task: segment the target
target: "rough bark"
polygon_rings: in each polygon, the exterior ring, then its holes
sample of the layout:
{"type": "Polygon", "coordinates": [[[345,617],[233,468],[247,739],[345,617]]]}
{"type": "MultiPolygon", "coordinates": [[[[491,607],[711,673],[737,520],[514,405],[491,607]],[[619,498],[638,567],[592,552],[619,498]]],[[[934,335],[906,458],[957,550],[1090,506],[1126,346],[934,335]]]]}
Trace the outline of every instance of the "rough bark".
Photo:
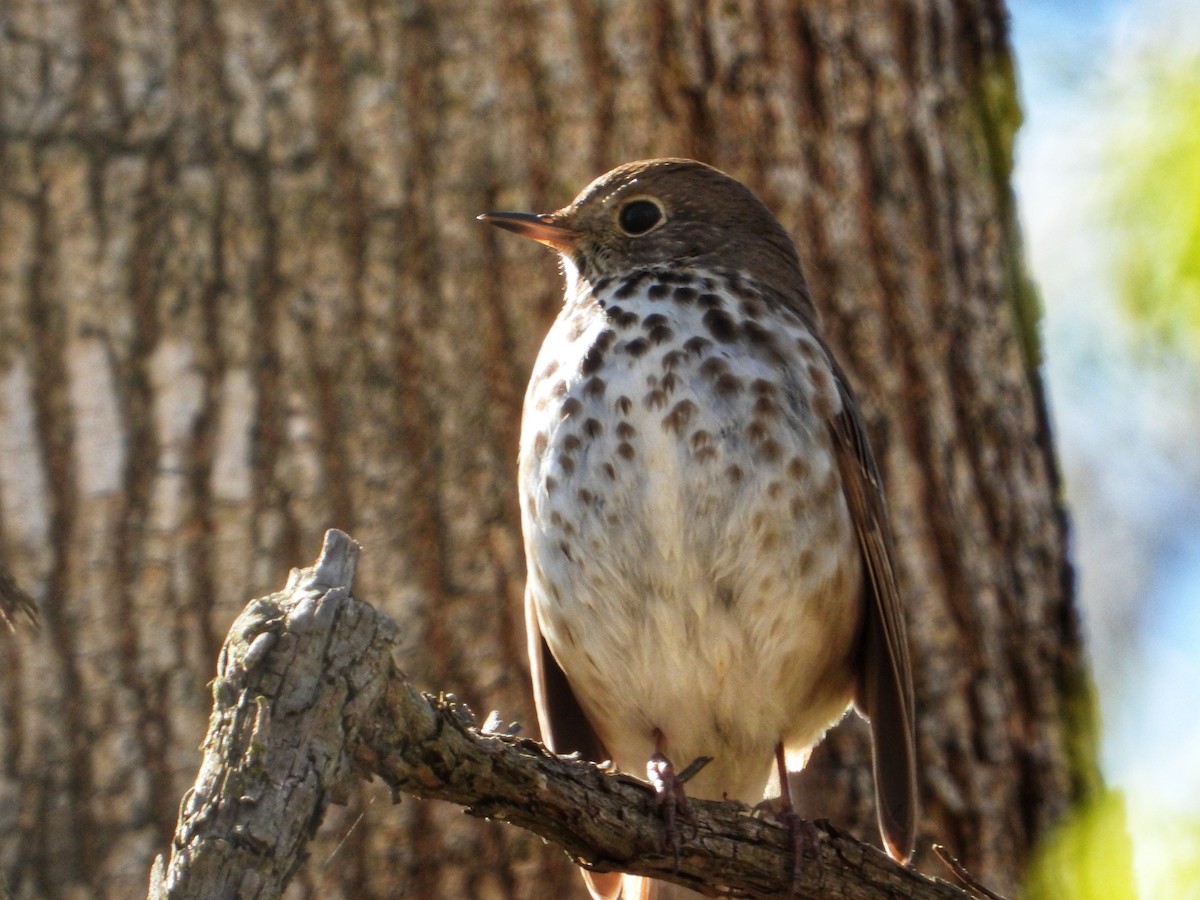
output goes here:
{"type": "Polygon", "coordinates": [[[683,827],[677,848],[668,841],[650,788],[632,777],[606,773],[591,763],[552,755],[535,741],[481,728],[470,710],[451,697],[423,695],[394,667],[391,652],[399,637],[394,622],[350,595],[359,549],[345,534],[330,530],[314,567],[293,571],[283,591],[251,602],[233,625],[223,647],[213,691],[213,710],[197,780],[184,796],[168,864],[160,856],[152,870],[149,900],[225,897],[274,899],[305,860],[305,848],[329,803],[345,796],[354,778],[377,775],[396,791],[465,805],[469,814],[525,827],[564,848],[574,858],[604,871],[612,867],[671,880],[714,895],[790,896],[798,900],[884,900],[897,897],[963,900],[968,894],[893,863],[883,853],[821,823],[814,824],[811,853],[793,873],[789,832],[736,804],[693,801],[694,822],[683,827]]]}
{"type": "MultiPolygon", "coordinates": [[[[410,677],[531,724],[520,610],[523,571],[513,478],[522,385],[562,289],[554,261],[473,221],[484,209],[553,209],[611,164],[649,155],[696,155],[753,185],[796,237],[832,341],[866,407],[895,519],[915,665],[925,809],[922,837],[943,842],[988,884],[1011,891],[1040,837],[1097,786],[1091,723],[1057,480],[1037,374],[1035,323],[1008,181],[1018,113],[1000,0],[650,2],[221,0],[6,0],[0,13],[0,555],[41,607],[42,629],[0,634],[0,871],[15,897],[134,896],[153,857],[171,841],[177,798],[194,775],[214,658],[246,596],[267,592],[336,525],[366,546],[357,582],[400,625],[410,677]]],[[[337,861],[298,873],[295,896],[389,897],[398,882],[420,897],[578,896],[578,878],[563,858],[517,830],[472,821],[440,803],[385,804],[375,792],[355,789],[322,829],[314,856],[337,861]]],[[[850,722],[830,735],[805,781],[806,810],[870,839],[874,829],[865,733],[850,722]]]]}

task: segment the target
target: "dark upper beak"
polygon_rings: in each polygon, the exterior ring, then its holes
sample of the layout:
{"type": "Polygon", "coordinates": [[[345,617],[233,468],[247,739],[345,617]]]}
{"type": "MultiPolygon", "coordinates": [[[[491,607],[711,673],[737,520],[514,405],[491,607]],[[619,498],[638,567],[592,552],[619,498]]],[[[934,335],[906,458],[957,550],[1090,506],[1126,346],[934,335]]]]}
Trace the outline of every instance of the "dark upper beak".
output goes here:
{"type": "Polygon", "coordinates": [[[477,216],[480,220],[529,238],[564,253],[573,252],[581,235],[567,227],[560,216],[553,214],[539,214],[512,212],[490,212],[477,216]]]}

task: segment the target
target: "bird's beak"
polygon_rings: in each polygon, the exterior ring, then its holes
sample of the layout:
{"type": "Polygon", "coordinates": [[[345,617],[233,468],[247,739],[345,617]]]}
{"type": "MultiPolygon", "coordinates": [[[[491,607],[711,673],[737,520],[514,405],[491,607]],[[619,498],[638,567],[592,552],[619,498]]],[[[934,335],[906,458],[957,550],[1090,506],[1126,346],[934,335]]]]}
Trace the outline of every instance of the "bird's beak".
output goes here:
{"type": "Polygon", "coordinates": [[[569,253],[575,250],[580,237],[579,233],[567,227],[562,217],[556,214],[539,214],[512,212],[490,212],[478,216],[479,221],[483,221],[532,239],[563,253],[569,253]]]}

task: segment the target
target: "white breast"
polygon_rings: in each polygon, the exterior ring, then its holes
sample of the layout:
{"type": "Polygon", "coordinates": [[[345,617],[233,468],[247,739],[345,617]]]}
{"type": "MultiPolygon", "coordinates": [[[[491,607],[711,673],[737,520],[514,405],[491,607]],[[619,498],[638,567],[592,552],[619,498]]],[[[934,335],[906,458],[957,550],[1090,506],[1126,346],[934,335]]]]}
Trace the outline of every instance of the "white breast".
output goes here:
{"type": "Polygon", "coordinates": [[[521,497],[530,585],[544,634],[597,732],[620,767],[640,773],[659,729],[667,738],[666,752],[682,767],[702,753],[716,759],[688,789],[692,794],[758,799],[770,770],[773,747],[781,739],[797,751],[806,750],[845,709],[852,689],[848,656],[860,620],[860,561],[831,450],[827,421],[840,403],[824,352],[793,315],[770,331],[758,323],[767,309],[752,284],[711,273],[690,273],[690,281],[653,287],[654,277],[603,286],[568,303],[543,345],[527,395],[521,442],[521,497]]]}

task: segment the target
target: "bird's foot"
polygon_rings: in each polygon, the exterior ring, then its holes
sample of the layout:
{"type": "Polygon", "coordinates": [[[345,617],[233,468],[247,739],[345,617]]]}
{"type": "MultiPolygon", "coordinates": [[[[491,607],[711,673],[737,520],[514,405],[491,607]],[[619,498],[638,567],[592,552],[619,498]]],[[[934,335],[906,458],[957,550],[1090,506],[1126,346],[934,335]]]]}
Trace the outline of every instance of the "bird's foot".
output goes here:
{"type": "Polygon", "coordinates": [[[788,829],[792,844],[793,862],[788,897],[793,898],[797,896],[800,883],[800,877],[804,858],[816,858],[818,845],[821,839],[821,834],[813,822],[801,817],[796,810],[791,793],[791,787],[788,777],[784,748],[781,742],[776,748],[776,759],[780,784],[780,795],[777,801],[771,805],[776,819],[788,829]]]}
{"type": "Polygon", "coordinates": [[[647,777],[655,792],[655,807],[664,823],[665,838],[672,850],[677,864],[680,851],[680,835],[677,823],[681,820],[695,828],[697,822],[683,785],[711,761],[711,757],[698,757],[680,773],[676,773],[670,760],[659,750],[650,757],[646,767],[647,777]]]}
{"type": "Polygon", "coordinates": [[[793,898],[797,896],[800,884],[800,875],[806,859],[816,859],[818,845],[821,839],[821,833],[813,822],[800,817],[793,808],[785,808],[779,815],[780,822],[788,828],[792,844],[793,862],[788,897],[793,898]]]}

